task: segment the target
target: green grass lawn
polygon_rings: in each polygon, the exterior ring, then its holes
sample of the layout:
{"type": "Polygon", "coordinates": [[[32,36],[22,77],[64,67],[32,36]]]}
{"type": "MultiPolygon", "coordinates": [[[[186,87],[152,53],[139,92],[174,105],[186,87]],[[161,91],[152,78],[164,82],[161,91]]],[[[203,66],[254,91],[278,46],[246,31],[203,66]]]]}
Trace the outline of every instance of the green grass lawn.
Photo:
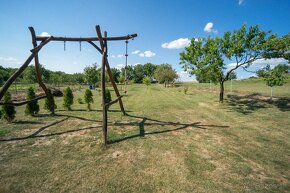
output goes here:
{"type": "MultiPolygon", "coordinates": [[[[270,96],[270,93],[271,87],[267,86],[265,81],[262,79],[256,78],[258,79],[233,80],[231,84],[231,80],[225,82],[225,91],[226,93],[230,93],[231,91],[237,93],[244,93],[242,94],[255,93],[260,94],[264,96],[270,96]]],[[[190,83],[181,83],[181,85],[191,87],[198,90],[205,90],[209,91],[218,92],[220,88],[218,84],[200,83],[192,82],[190,83]]],[[[276,97],[290,97],[290,76],[288,76],[287,83],[282,86],[279,86],[273,87],[273,96],[276,97]]]]}
{"type": "MultiPolygon", "coordinates": [[[[141,85],[130,85],[128,93],[123,99],[128,116],[123,116],[118,107],[117,103],[111,107],[108,114],[109,120],[108,133],[110,145],[104,148],[101,144],[101,122],[102,118],[99,93],[94,91],[95,102],[92,107],[93,111],[87,112],[85,104],[77,104],[76,99],[83,96],[84,91],[75,92],[75,103],[72,107],[73,111],[67,111],[62,108],[62,98],[56,98],[58,108],[55,116],[49,116],[43,109],[37,117],[28,117],[24,115],[24,107],[17,107],[17,114],[15,122],[9,124],[2,120],[0,126],[0,192],[286,192],[290,190],[290,103],[289,98],[269,100],[263,96],[247,93],[227,96],[224,104],[218,103],[218,92],[206,92],[190,86],[186,96],[180,88],[165,88],[161,85],[152,85],[148,87],[141,85]]],[[[43,101],[39,102],[42,110],[43,101]]]]}

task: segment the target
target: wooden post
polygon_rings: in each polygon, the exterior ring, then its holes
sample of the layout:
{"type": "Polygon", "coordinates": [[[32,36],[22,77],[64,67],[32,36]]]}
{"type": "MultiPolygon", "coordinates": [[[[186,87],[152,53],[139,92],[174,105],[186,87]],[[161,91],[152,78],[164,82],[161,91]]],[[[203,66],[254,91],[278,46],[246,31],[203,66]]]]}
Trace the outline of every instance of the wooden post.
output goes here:
{"type": "MultiPolygon", "coordinates": [[[[106,145],[107,143],[107,107],[105,97],[106,88],[105,81],[105,70],[106,66],[105,66],[107,58],[107,53],[106,40],[102,48],[103,50],[102,62],[101,71],[101,83],[102,99],[103,117],[103,129],[102,127],[103,134],[102,138],[103,140],[103,144],[106,145]]],[[[105,31],[104,37],[108,36],[107,35],[105,31]]]]}
{"type": "MultiPolygon", "coordinates": [[[[52,114],[54,114],[54,106],[53,97],[49,92],[45,84],[43,83],[41,73],[39,61],[38,54],[36,53],[34,57],[35,63],[35,67],[37,78],[38,83],[45,93],[47,97],[49,103],[49,107],[52,114]]],[[[37,44],[36,38],[35,31],[33,27],[29,27],[29,29],[31,33],[32,39],[32,43],[35,49],[38,45],[37,44]]]]}
{"type": "Polygon", "coordinates": [[[40,51],[43,46],[49,42],[51,38],[47,38],[46,40],[39,45],[37,49],[34,50],[21,67],[8,79],[2,87],[0,91],[0,101],[4,95],[13,82],[17,79],[28,66],[36,54],[40,51]]]}
{"type": "MultiPolygon", "coordinates": [[[[110,67],[110,66],[107,60],[106,61],[105,63],[108,74],[109,77],[113,87],[116,94],[117,98],[119,98],[119,102],[120,108],[124,115],[126,115],[126,114],[121,97],[119,96],[121,96],[118,89],[113,77],[110,67]]],[[[96,26],[96,30],[99,40],[101,49],[102,51],[104,47],[103,39],[101,35],[101,33],[100,26],[98,25],[96,26]]],[[[94,42],[88,42],[92,45],[99,51],[100,51],[100,50],[97,46],[92,43],[94,42]]]]}

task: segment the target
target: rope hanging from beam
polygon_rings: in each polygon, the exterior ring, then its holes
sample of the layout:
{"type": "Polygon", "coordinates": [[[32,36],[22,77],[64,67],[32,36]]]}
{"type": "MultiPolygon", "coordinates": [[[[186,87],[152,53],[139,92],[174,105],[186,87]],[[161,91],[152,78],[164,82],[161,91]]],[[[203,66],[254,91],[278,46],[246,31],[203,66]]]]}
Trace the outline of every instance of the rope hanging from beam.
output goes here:
{"type": "Polygon", "coordinates": [[[125,92],[124,90],[125,95],[127,92],[127,80],[128,82],[127,77],[127,68],[128,54],[128,40],[125,41],[126,45],[126,49],[125,58],[126,58],[125,63],[125,78],[124,76],[125,80],[125,90],[124,88],[125,92]]]}

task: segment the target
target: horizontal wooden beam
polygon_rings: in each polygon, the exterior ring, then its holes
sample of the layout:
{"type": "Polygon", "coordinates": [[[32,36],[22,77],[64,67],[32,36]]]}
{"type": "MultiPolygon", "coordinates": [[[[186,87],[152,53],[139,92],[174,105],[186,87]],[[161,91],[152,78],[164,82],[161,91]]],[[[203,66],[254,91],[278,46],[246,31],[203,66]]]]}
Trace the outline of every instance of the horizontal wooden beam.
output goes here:
{"type": "Polygon", "coordinates": [[[115,103],[117,103],[123,96],[124,95],[120,95],[118,98],[113,101],[110,102],[105,104],[106,107],[108,107],[115,103]]]}
{"type": "MultiPolygon", "coordinates": [[[[25,105],[25,104],[33,102],[47,97],[46,95],[42,95],[44,96],[40,96],[30,100],[18,102],[10,102],[6,103],[2,101],[0,101],[0,106],[3,105],[14,106],[18,106],[25,105]]],[[[57,93],[53,93],[53,96],[57,97],[61,96],[57,93]]]]}
{"type": "MultiPolygon", "coordinates": [[[[99,41],[99,38],[97,37],[66,37],[48,36],[36,36],[36,41],[44,41],[48,38],[51,37],[50,41],[83,41],[99,41]]],[[[138,36],[136,35],[138,34],[131,34],[126,36],[112,37],[106,37],[108,38],[103,37],[103,40],[112,41],[123,40],[127,40],[132,39],[138,36]]]]}

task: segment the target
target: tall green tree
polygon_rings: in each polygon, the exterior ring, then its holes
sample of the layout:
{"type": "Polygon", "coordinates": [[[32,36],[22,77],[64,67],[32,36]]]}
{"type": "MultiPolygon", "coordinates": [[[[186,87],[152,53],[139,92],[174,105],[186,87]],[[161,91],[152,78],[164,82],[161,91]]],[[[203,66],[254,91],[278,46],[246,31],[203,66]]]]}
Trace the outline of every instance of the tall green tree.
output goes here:
{"type": "Polygon", "coordinates": [[[273,92],[273,87],[278,86],[283,86],[286,82],[287,78],[286,74],[288,74],[290,69],[288,65],[284,64],[280,64],[278,65],[272,69],[270,69],[270,66],[265,67],[260,74],[261,77],[265,80],[267,85],[271,88],[271,91],[270,94],[272,100],[273,92]]]}
{"type": "Polygon", "coordinates": [[[121,74],[124,78],[125,77],[125,80],[127,78],[127,80],[133,80],[134,78],[134,70],[133,66],[129,65],[128,65],[126,69],[124,68],[121,69],[121,74]],[[126,72],[127,77],[126,78],[125,75],[125,70],[126,72]]]}
{"type": "MultiPolygon", "coordinates": [[[[36,100],[31,102],[27,104],[26,105],[25,114],[28,115],[34,115],[38,113],[39,112],[39,108],[38,101],[36,100]]],[[[36,98],[36,96],[33,88],[31,87],[29,87],[27,91],[26,100],[31,100],[36,98]]]]}
{"type": "Polygon", "coordinates": [[[119,82],[119,78],[121,75],[121,71],[119,69],[115,68],[111,68],[111,70],[114,81],[118,83],[119,82]]]}
{"type": "Polygon", "coordinates": [[[207,39],[202,38],[197,41],[193,38],[190,45],[180,54],[180,63],[185,70],[189,69],[191,73],[203,78],[209,78],[214,82],[220,84],[220,97],[219,95],[220,102],[223,102],[224,96],[224,82],[230,79],[230,74],[239,68],[247,69],[255,60],[276,57],[280,57],[278,53],[279,49],[273,49],[273,42],[280,40],[276,36],[264,31],[260,30],[258,26],[252,26],[248,28],[244,24],[241,28],[232,32],[225,32],[222,38],[217,37],[215,38],[208,37],[207,39]],[[227,64],[225,63],[225,59],[234,62],[234,65],[231,69],[227,70],[227,64]]]}
{"type": "Polygon", "coordinates": [[[93,64],[91,65],[93,66],[89,66],[85,67],[84,72],[86,78],[86,82],[89,84],[94,85],[92,86],[97,86],[97,84],[100,80],[100,72],[98,70],[96,63],[95,63],[93,64]]]}
{"type": "Polygon", "coordinates": [[[168,84],[174,82],[174,80],[178,78],[177,72],[174,70],[170,64],[161,64],[160,66],[159,64],[155,71],[154,76],[157,81],[162,84],[163,82],[166,88],[167,83],[168,84]]]}
{"type": "Polygon", "coordinates": [[[142,81],[145,76],[144,66],[141,64],[136,64],[138,65],[134,66],[134,72],[133,70],[134,74],[134,79],[136,83],[142,83],[142,81]]]}
{"type": "Polygon", "coordinates": [[[147,63],[143,65],[144,72],[145,76],[149,77],[152,81],[154,77],[154,73],[157,67],[158,66],[151,63],[147,63]]]}

